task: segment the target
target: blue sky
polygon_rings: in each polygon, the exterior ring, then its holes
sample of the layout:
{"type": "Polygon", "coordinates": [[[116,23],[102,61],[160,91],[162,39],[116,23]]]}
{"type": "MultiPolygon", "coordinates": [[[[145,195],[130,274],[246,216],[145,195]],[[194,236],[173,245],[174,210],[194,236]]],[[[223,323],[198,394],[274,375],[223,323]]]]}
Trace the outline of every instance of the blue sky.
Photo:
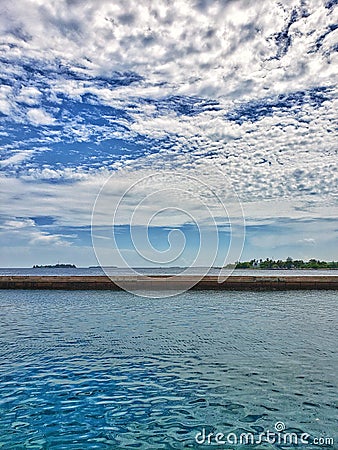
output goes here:
{"type": "Polygon", "coordinates": [[[274,257],[337,259],[337,144],[338,2],[331,0],[252,1],[248,0],[134,1],[21,0],[3,3],[0,9],[0,246],[0,267],[69,262],[82,266],[97,264],[97,256],[108,264],[120,266],[122,253],[131,265],[145,265],[167,255],[172,265],[188,265],[195,261],[208,265],[214,256],[216,265],[240,256],[245,233],[242,259],[274,257]],[[131,240],[131,222],[137,245],[138,256],[131,240]],[[235,249],[226,260],[231,238],[235,249]],[[149,230],[150,248],[145,240],[144,230],[149,230]],[[92,212],[99,191],[100,195],[93,217],[92,212]],[[118,204],[120,208],[118,216],[112,215],[118,204]],[[95,249],[92,245],[91,232],[92,221],[95,249]],[[203,242],[196,237],[203,232],[203,242]],[[152,180],[149,187],[143,180],[152,180]],[[132,187],[129,197],[124,195],[132,187]]]}

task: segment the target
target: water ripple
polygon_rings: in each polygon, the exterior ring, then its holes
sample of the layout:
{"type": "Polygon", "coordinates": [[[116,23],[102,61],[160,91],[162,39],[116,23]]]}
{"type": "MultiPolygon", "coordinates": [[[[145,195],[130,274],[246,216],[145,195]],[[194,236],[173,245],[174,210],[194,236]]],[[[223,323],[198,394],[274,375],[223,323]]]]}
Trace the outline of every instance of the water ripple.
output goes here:
{"type": "MultiPolygon", "coordinates": [[[[196,433],[203,429],[213,433],[258,433],[273,429],[277,421],[286,422],[288,432],[306,432],[314,436],[336,437],[337,335],[332,319],[336,310],[336,298],[333,292],[251,293],[229,292],[189,292],[176,299],[155,300],[139,299],[125,293],[102,292],[2,291],[0,297],[1,314],[0,319],[0,434],[0,449],[123,449],[128,448],[163,449],[202,448],[195,441],[196,433]]],[[[277,444],[259,448],[280,448],[277,444]]],[[[243,449],[256,448],[246,444],[243,449]]]]}

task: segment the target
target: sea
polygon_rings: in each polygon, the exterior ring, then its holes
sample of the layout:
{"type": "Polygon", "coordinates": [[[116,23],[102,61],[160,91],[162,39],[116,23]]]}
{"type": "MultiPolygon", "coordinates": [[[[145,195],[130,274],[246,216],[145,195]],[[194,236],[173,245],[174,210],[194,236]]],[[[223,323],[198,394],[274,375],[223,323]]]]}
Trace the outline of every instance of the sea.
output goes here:
{"type": "Polygon", "coordinates": [[[177,275],[186,273],[192,275],[200,275],[204,274],[213,275],[219,275],[223,273],[234,276],[325,276],[338,276],[338,270],[302,270],[289,270],[285,269],[281,270],[276,269],[270,270],[248,269],[243,270],[239,269],[234,270],[215,268],[194,267],[190,268],[178,267],[158,267],[154,268],[150,267],[129,268],[105,267],[103,268],[99,267],[58,268],[0,268],[0,276],[98,276],[107,274],[110,276],[118,276],[135,274],[146,275],[177,275]]]}
{"type": "MultiPolygon", "coordinates": [[[[230,450],[261,449],[338,449],[337,411],[338,374],[337,291],[242,292],[238,291],[188,291],[176,297],[155,299],[137,297],[122,291],[46,291],[1,290],[0,298],[0,448],[5,450],[42,449],[51,450],[134,449],[189,449],[218,448],[230,450]]],[[[40,273],[40,269],[26,270],[27,274],[40,273]]]]}

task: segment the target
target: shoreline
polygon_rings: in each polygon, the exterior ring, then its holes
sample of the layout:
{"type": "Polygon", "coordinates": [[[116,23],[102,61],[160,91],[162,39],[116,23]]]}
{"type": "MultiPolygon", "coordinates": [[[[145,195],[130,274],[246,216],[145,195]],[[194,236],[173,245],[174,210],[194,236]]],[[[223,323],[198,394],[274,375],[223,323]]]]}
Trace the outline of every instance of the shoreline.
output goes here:
{"type": "Polygon", "coordinates": [[[257,291],[268,290],[338,290],[338,276],[257,276],[253,275],[243,276],[230,276],[220,283],[217,276],[211,275],[207,275],[200,279],[199,276],[170,276],[163,275],[141,276],[115,276],[111,279],[106,276],[17,276],[0,276],[0,289],[55,290],[123,290],[119,285],[120,282],[126,289],[137,290],[184,290],[185,286],[195,284],[189,289],[194,290],[252,290],[257,291]]]}

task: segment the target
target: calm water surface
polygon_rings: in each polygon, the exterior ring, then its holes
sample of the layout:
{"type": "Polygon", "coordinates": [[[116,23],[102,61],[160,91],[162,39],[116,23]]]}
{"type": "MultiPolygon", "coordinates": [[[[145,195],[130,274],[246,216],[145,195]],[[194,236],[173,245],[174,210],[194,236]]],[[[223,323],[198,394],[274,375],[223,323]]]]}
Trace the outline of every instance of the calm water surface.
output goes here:
{"type": "MultiPolygon", "coordinates": [[[[220,269],[214,268],[174,268],[137,268],[133,269],[123,268],[109,268],[104,271],[101,267],[85,268],[77,268],[0,268],[0,275],[11,276],[98,276],[108,274],[109,276],[134,275],[135,273],[149,276],[154,275],[163,275],[184,274],[185,270],[188,270],[187,275],[199,275],[203,274],[216,275],[220,275],[220,269]]],[[[245,270],[238,269],[234,270],[225,270],[222,274],[237,276],[325,276],[338,276],[338,270],[270,270],[248,269],[245,270]]]]}
{"type": "Polygon", "coordinates": [[[264,292],[258,293],[236,292],[188,292],[178,297],[163,299],[141,299],[124,292],[14,291],[0,291],[0,449],[155,449],[216,448],[205,443],[199,445],[195,439],[196,433],[251,433],[255,435],[268,430],[274,431],[275,422],[284,422],[287,432],[308,433],[313,438],[329,437],[335,440],[334,446],[282,446],[277,443],[253,445],[223,445],[215,447],[229,449],[338,448],[337,423],[337,292],[322,291],[264,292]]]}

